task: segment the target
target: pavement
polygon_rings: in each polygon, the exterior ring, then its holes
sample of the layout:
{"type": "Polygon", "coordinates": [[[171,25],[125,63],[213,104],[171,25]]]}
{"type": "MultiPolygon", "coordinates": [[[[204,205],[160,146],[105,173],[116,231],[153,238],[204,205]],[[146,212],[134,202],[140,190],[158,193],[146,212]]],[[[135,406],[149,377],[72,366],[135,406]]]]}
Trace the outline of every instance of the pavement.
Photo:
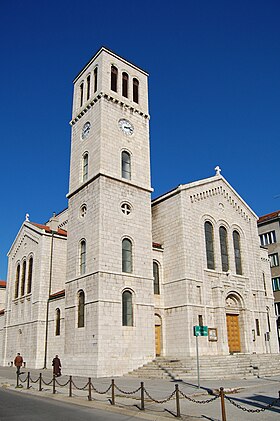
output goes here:
{"type": "Polygon", "coordinates": [[[93,386],[91,393],[92,400],[89,400],[88,378],[75,376],[72,377],[72,397],[69,396],[69,376],[63,375],[56,378],[55,395],[53,392],[52,371],[48,369],[39,370],[23,368],[20,377],[19,387],[17,387],[17,381],[14,367],[0,367],[0,386],[20,392],[58,400],[73,404],[85,406],[129,415],[133,418],[139,418],[157,421],[171,420],[179,414],[176,398],[175,385],[178,385],[180,399],[179,404],[181,419],[188,421],[208,420],[215,421],[222,420],[221,398],[216,398],[222,386],[226,395],[225,405],[226,421],[246,421],[254,418],[254,421],[267,421],[280,419],[280,401],[279,397],[280,385],[280,376],[262,378],[254,377],[246,379],[222,380],[201,380],[199,388],[197,384],[197,379],[188,382],[159,379],[143,379],[127,376],[114,378],[115,386],[115,405],[112,405],[112,399],[111,378],[92,378],[91,382],[93,386]],[[141,410],[140,389],[140,381],[144,381],[145,392],[145,410],[141,410]],[[39,391],[39,376],[42,372],[42,391],[39,391]],[[27,375],[30,371],[30,388],[27,390],[27,375]],[[277,400],[271,408],[268,405],[277,400]]]}

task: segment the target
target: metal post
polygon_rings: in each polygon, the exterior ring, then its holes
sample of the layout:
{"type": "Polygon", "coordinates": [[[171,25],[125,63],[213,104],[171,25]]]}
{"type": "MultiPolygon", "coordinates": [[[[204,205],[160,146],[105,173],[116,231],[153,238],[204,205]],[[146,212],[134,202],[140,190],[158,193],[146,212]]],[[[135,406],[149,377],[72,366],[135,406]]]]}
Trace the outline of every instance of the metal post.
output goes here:
{"type": "Polygon", "coordinates": [[[222,386],[220,389],[221,406],[222,417],[222,421],[226,421],[225,403],[224,393],[224,389],[222,386]]]}
{"type": "Polygon", "coordinates": [[[72,397],[72,377],[70,374],[69,381],[69,397],[72,397]]]}
{"type": "Polygon", "coordinates": [[[19,385],[19,374],[17,370],[17,386],[16,386],[18,389],[19,385]]]}
{"type": "Polygon", "coordinates": [[[88,381],[89,387],[89,391],[88,400],[91,401],[92,400],[91,389],[91,379],[89,376],[88,381]]]}
{"type": "Polygon", "coordinates": [[[179,392],[178,384],[176,384],[175,386],[176,406],[176,417],[179,418],[181,417],[180,411],[180,407],[179,392]]]}
{"type": "Polygon", "coordinates": [[[40,373],[39,376],[39,391],[42,391],[42,373],[40,373]]]}
{"type": "Polygon", "coordinates": [[[57,393],[56,392],[55,387],[55,376],[53,373],[53,394],[57,393]]]}
{"type": "Polygon", "coordinates": [[[196,336],[196,349],[197,365],[197,383],[198,383],[197,387],[200,388],[200,378],[199,363],[199,357],[198,342],[198,336],[196,336]]]}
{"type": "Polygon", "coordinates": [[[112,383],[111,388],[112,390],[111,394],[112,392],[111,399],[111,404],[114,405],[115,405],[115,388],[114,379],[112,379],[112,383]]]}
{"type": "Polygon", "coordinates": [[[141,382],[141,405],[140,409],[143,410],[145,409],[144,404],[144,382],[141,382]]]}
{"type": "Polygon", "coordinates": [[[30,387],[30,372],[28,372],[27,377],[27,389],[31,388],[30,387]]]}

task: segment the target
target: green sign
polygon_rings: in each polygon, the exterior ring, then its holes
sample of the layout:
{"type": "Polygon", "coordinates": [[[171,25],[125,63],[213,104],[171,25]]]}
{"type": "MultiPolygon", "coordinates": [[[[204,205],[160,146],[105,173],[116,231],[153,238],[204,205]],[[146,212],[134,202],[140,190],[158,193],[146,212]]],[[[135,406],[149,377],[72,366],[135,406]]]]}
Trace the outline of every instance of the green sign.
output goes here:
{"type": "Polygon", "coordinates": [[[208,336],[208,326],[194,326],[194,336],[208,336]]]}

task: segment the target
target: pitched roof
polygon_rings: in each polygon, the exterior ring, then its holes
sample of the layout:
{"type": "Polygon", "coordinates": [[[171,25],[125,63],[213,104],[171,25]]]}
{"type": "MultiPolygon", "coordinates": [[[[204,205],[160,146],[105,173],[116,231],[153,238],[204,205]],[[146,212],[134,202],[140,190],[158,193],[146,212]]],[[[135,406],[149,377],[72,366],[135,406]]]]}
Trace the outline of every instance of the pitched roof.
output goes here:
{"type": "Polygon", "coordinates": [[[272,219],[276,218],[280,216],[280,210],[276,211],[275,211],[271,213],[264,215],[259,218],[257,222],[259,223],[271,220],[272,219]]]}
{"type": "Polygon", "coordinates": [[[2,287],[6,288],[6,281],[4,280],[0,280],[0,287],[2,287]]]}
{"type": "MultiPolygon", "coordinates": [[[[41,229],[45,230],[45,232],[50,233],[52,232],[51,228],[49,226],[45,225],[32,222],[31,223],[31,224],[41,229]]],[[[63,236],[67,237],[67,231],[62,229],[58,228],[57,232],[56,230],[55,232],[60,235],[63,236]]]]}

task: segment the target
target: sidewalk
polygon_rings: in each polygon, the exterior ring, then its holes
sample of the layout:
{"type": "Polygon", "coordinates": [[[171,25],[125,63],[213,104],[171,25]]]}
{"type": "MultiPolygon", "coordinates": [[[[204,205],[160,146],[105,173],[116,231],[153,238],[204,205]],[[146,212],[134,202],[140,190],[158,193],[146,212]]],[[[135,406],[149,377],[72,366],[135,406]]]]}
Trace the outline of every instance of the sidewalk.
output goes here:
{"type": "Polygon", "coordinates": [[[63,375],[56,379],[56,393],[53,395],[52,370],[23,369],[21,377],[23,388],[16,388],[16,376],[14,367],[0,367],[0,386],[19,391],[21,393],[31,393],[38,396],[61,400],[65,402],[121,413],[135,417],[157,421],[161,420],[174,419],[177,410],[175,396],[175,384],[178,384],[180,392],[180,405],[181,419],[190,421],[199,420],[209,420],[216,421],[221,420],[221,400],[211,393],[218,393],[220,387],[224,387],[226,395],[234,400],[233,406],[226,400],[227,421],[255,419],[254,421],[265,421],[277,419],[280,415],[280,402],[263,412],[252,413],[236,408],[235,403],[252,410],[266,407],[273,399],[277,398],[280,387],[280,376],[265,378],[256,378],[234,380],[202,381],[199,389],[195,380],[187,383],[183,381],[179,382],[160,379],[140,379],[127,376],[115,378],[115,406],[111,405],[111,387],[108,392],[104,393],[111,385],[111,378],[90,379],[93,385],[92,400],[88,400],[89,391],[88,386],[83,390],[88,382],[88,378],[73,376],[72,397],[69,397],[69,376],[63,375]],[[139,389],[142,380],[147,394],[145,392],[145,411],[140,411],[140,390],[132,394],[130,393],[139,389]],[[43,390],[39,393],[39,376],[41,372],[43,380],[42,386],[43,390]],[[31,388],[27,390],[27,374],[30,370],[30,384],[31,388]],[[184,395],[191,399],[197,402],[186,399],[184,395]]]}

